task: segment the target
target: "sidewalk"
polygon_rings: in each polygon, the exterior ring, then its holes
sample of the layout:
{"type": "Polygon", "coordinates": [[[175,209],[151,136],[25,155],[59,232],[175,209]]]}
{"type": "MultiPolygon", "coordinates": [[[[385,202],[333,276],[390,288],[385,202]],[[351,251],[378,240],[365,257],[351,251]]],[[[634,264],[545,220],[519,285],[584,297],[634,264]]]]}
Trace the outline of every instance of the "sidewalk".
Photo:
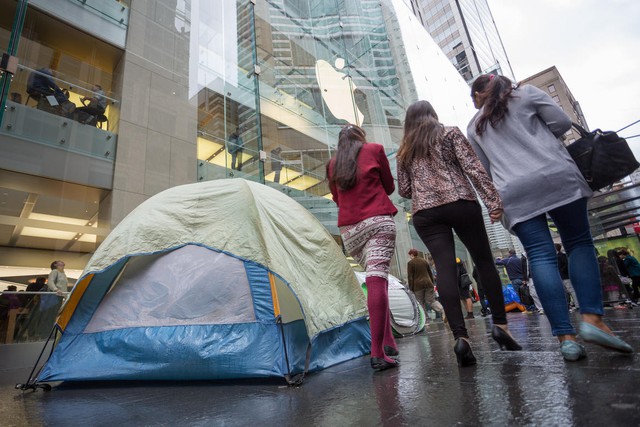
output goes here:
{"type": "MultiPolygon", "coordinates": [[[[222,382],[153,382],[62,384],[51,391],[19,392],[7,383],[8,376],[0,382],[0,423],[4,426],[176,426],[437,426],[502,426],[506,425],[565,426],[640,426],[640,355],[623,356],[586,343],[588,359],[572,363],[564,363],[544,315],[515,313],[508,315],[512,331],[524,348],[523,352],[501,352],[489,336],[489,319],[479,317],[467,323],[479,365],[462,369],[456,367],[452,338],[441,323],[432,324],[426,333],[398,340],[402,364],[400,368],[373,374],[366,356],[308,376],[301,388],[288,388],[281,379],[222,382]]],[[[621,310],[607,309],[608,325],[640,352],[640,310],[621,310]]]]}

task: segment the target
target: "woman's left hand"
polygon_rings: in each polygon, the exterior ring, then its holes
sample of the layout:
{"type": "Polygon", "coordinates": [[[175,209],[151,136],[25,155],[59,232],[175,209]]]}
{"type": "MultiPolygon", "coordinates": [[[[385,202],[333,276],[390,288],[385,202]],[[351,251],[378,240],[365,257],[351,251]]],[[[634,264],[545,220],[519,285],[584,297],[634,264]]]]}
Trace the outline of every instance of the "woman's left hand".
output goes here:
{"type": "Polygon", "coordinates": [[[503,213],[503,209],[498,209],[491,211],[489,214],[492,223],[500,222],[499,221],[501,220],[503,213]]]}

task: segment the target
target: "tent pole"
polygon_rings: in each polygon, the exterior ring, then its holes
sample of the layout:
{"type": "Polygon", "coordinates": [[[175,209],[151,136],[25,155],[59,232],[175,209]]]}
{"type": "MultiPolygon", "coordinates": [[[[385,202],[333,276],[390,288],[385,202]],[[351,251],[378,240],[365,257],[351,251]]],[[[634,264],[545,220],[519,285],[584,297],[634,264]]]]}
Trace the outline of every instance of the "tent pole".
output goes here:
{"type": "MultiPolygon", "coordinates": [[[[52,337],[57,331],[55,323],[39,355],[35,363],[26,383],[22,384],[16,384],[15,388],[25,391],[26,390],[31,389],[35,391],[38,387],[48,391],[52,387],[48,384],[38,384],[35,380],[34,373],[52,337]]],[[[49,357],[50,357],[53,351],[53,345],[52,347],[52,351],[49,357]]]]}

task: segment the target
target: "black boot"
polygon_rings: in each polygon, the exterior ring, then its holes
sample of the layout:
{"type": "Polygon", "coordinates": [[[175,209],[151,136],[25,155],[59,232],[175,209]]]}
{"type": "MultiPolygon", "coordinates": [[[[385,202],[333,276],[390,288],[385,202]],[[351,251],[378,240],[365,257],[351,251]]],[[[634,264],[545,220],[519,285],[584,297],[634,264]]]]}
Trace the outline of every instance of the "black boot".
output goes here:
{"type": "Polygon", "coordinates": [[[458,338],[454,347],[454,352],[456,356],[459,367],[463,367],[472,366],[476,364],[476,359],[473,353],[470,345],[467,340],[462,338],[458,338]]]}
{"type": "Polygon", "coordinates": [[[492,329],[491,335],[493,339],[497,342],[502,350],[515,351],[519,351],[523,349],[508,333],[498,326],[494,325],[492,329]]]}

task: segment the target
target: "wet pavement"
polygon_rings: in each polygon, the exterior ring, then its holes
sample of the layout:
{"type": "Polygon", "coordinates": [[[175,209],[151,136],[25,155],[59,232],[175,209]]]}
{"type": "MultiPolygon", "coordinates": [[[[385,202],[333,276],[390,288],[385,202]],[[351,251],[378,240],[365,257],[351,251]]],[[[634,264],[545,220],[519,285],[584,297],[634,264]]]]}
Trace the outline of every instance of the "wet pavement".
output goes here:
{"type": "MultiPolygon", "coordinates": [[[[118,382],[56,385],[52,391],[21,392],[12,388],[17,379],[23,382],[28,373],[25,368],[10,370],[0,364],[0,426],[175,426],[369,426],[501,426],[505,425],[566,426],[640,426],[640,355],[625,356],[586,343],[588,359],[567,364],[562,359],[545,317],[535,314],[512,313],[509,317],[512,332],[525,349],[521,352],[502,352],[489,336],[490,320],[480,317],[467,322],[478,364],[469,368],[457,368],[452,338],[442,323],[433,323],[426,332],[398,340],[401,362],[401,368],[375,373],[370,369],[368,357],[359,358],[308,376],[300,388],[285,387],[283,380],[266,380],[207,382],[118,382]]],[[[609,309],[606,314],[608,323],[615,332],[640,352],[640,309],[628,310],[609,309]]]]}

